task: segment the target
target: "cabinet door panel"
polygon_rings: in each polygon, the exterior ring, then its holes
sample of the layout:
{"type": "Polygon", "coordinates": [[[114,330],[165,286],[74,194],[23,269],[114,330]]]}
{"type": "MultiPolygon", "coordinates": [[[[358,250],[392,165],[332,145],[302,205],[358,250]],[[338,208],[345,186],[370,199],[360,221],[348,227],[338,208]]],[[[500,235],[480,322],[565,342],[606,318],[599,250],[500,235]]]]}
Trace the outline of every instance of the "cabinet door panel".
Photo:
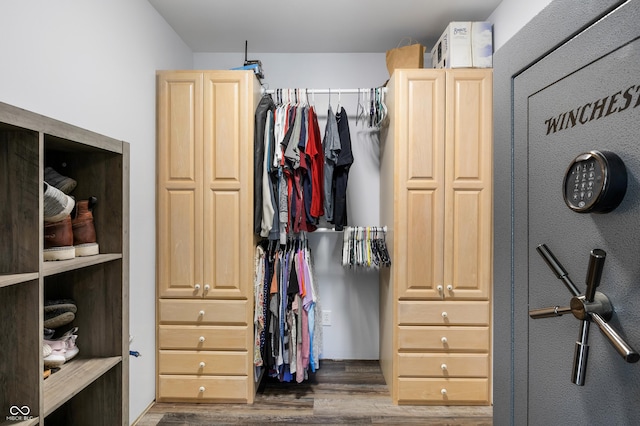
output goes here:
{"type": "Polygon", "coordinates": [[[227,77],[228,73],[218,72],[205,75],[204,114],[204,121],[205,129],[204,134],[206,174],[206,181],[212,184],[234,185],[237,189],[241,179],[241,161],[240,150],[245,141],[241,140],[241,112],[242,105],[240,100],[241,80],[233,76],[227,77]]]}
{"type": "Polygon", "coordinates": [[[407,84],[408,95],[406,99],[406,104],[402,105],[406,110],[406,116],[400,119],[407,120],[406,130],[407,134],[406,156],[407,166],[407,182],[418,180],[425,180],[430,182],[431,187],[442,183],[443,178],[444,154],[444,111],[445,107],[444,98],[445,92],[444,77],[443,73],[420,73],[412,76],[410,72],[407,84]]]}
{"type": "Polygon", "coordinates": [[[447,297],[488,300],[492,283],[492,114],[492,86],[490,70],[456,70],[447,72],[447,128],[445,164],[445,199],[444,274],[445,290],[450,284],[454,290],[446,293],[447,297]]]}
{"type": "Polygon", "coordinates": [[[241,194],[237,191],[209,191],[205,212],[205,238],[206,242],[204,262],[205,278],[205,286],[209,284],[209,289],[204,292],[205,297],[246,297],[242,290],[247,286],[241,280],[241,266],[243,262],[241,249],[242,245],[241,222],[241,194]]]}
{"type": "Polygon", "coordinates": [[[192,297],[198,293],[193,287],[202,281],[201,265],[202,251],[202,216],[198,213],[202,208],[202,121],[201,106],[202,76],[198,73],[180,73],[182,74],[160,79],[158,87],[158,141],[157,174],[158,178],[157,205],[157,256],[158,268],[157,279],[160,296],[169,297],[192,297]]]}
{"type": "Polygon", "coordinates": [[[399,294],[401,298],[408,298],[412,297],[438,299],[442,296],[437,287],[443,283],[443,259],[442,255],[443,223],[444,219],[441,205],[438,201],[439,190],[409,190],[407,194],[407,205],[405,223],[408,229],[408,235],[400,240],[404,243],[395,260],[398,266],[398,282],[399,294]],[[402,271],[406,269],[406,277],[402,277],[402,271]]]}

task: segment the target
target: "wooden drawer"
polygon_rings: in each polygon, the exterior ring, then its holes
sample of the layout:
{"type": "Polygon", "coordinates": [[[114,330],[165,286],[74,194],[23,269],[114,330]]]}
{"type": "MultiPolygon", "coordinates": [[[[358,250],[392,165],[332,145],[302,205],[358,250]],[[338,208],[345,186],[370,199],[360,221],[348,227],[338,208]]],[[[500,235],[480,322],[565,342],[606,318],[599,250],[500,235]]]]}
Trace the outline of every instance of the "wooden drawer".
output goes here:
{"type": "Polygon", "coordinates": [[[190,324],[223,325],[247,325],[247,300],[208,300],[196,299],[192,300],[160,299],[158,306],[158,316],[160,324],[190,324]]]}
{"type": "Polygon", "coordinates": [[[160,375],[158,382],[158,402],[176,401],[191,402],[247,402],[249,389],[253,390],[253,386],[249,387],[249,380],[247,376],[237,377],[231,376],[227,377],[215,376],[184,376],[160,375]]]}
{"type": "Polygon", "coordinates": [[[449,301],[443,302],[421,301],[400,301],[398,305],[398,325],[460,325],[483,326],[489,326],[491,313],[489,302],[467,301],[449,301]]]}
{"type": "Polygon", "coordinates": [[[405,350],[418,350],[426,352],[439,351],[457,351],[488,352],[489,348],[489,327],[483,327],[439,326],[400,326],[398,329],[398,347],[400,351],[405,350]]]}
{"type": "Polygon", "coordinates": [[[423,377],[446,378],[485,378],[489,377],[489,358],[488,354],[468,354],[400,353],[398,357],[398,375],[401,377],[423,377]]]}
{"type": "Polygon", "coordinates": [[[489,383],[488,379],[458,379],[400,378],[398,381],[398,404],[415,404],[420,403],[428,405],[489,405],[489,383]]]}
{"type": "Polygon", "coordinates": [[[160,375],[175,374],[208,375],[239,375],[244,376],[248,375],[250,367],[248,357],[248,352],[237,352],[233,351],[225,352],[203,351],[176,351],[160,350],[158,358],[158,371],[160,375]]]}
{"type": "Polygon", "coordinates": [[[225,350],[248,351],[248,333],[254,331],[245,326],[184,326],[160,325],[158,333],[159,338],[158,345],[159,349],[211,350],[225,350]]]}

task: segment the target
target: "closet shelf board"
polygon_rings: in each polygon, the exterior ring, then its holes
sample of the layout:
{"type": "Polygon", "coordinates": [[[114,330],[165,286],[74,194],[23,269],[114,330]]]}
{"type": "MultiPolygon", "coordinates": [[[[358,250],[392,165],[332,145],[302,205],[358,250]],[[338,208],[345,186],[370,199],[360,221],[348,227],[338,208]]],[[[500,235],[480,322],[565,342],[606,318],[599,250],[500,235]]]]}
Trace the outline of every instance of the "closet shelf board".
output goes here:
{"type": "Polygon", "coordinates": [[[116,357],[80,359],[75,359],[66,364],[63,364],[60,370],[52,375],[44,381],[44,417],[50,414],[123,360],[121,356],[114,356],[116,357]]]}
{"type": "Polygon", "coordinates": [[[38,272],[32,273],[14,274],[4,275],[0,275],[0,288],[22,283],[38,279],[38,272]]]}
{"type": "Polygon", "coordinates": [[[67,260],[46,262],[43,265],[43,276],[49,276],[69,271],[99,264],[107,263],[118,259],[122,259],[122,253],[114,253],[112,254],[101,254],[93,256],[79,257],[67,260]]]}

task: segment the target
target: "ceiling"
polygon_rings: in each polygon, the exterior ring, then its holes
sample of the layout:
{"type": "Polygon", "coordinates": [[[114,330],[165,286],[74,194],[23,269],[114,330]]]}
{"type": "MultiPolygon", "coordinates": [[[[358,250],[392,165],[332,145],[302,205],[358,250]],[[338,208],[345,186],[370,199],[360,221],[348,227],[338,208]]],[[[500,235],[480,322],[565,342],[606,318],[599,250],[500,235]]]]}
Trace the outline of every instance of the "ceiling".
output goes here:
{"type": "Polygon", "coordinates": [[[246,0],[148,0],[190,48],[195,52],[243,52],[247,40],[249,53],[308,53],[383,52],[397,46],[407,37],[413,38],[431,49],[450,21],[482,21],[488,18],[502,0],[272,0],[268,1],[246,0]]]}

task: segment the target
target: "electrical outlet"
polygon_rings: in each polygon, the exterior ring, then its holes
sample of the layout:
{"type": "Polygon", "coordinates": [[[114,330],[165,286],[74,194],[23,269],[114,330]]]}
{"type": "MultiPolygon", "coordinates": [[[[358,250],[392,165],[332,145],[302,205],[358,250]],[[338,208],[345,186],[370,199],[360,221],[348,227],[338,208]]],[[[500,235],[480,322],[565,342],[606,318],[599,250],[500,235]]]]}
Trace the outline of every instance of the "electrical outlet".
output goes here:
{"type": "Polygon", "coordinates": [[[322,325],[325,326],[331,326],[331,311],[327,310],[323,310],[322,313],[322,325]]]}

